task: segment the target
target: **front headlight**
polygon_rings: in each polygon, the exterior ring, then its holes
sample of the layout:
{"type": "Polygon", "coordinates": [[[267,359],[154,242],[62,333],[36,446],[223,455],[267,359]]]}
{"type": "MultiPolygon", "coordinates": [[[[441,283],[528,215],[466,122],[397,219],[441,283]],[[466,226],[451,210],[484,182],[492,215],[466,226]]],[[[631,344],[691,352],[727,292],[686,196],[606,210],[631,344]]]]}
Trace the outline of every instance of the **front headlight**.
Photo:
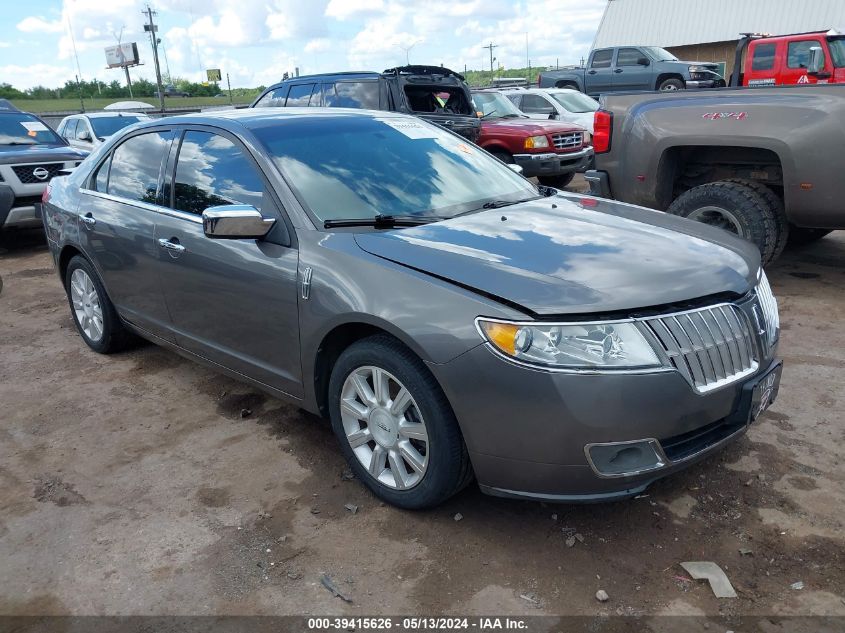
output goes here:
{"type": "Polygon", "coordinates": [[[593,369],[600,368],[645,368],[662,366],[661,362],[648,342],[632,322],[601,323],[516,323],[496,321],[479,318],[477,322],[479,331],[485,339],[504,355],[526,363],[553,368],[593,369]]]}
{"type": "Polygon", "coordinates": [[[541,136],[532,136],[525,139],[524,146],[526,149],[549,148],[549,143],[548,138],[543,135],[541,136]]]}
{"type": "Polygon", "coordinates": [[[699,66],[693,65],[688,67],[690,73],[710,73],[714,71],[704,66],[699,66]]]}

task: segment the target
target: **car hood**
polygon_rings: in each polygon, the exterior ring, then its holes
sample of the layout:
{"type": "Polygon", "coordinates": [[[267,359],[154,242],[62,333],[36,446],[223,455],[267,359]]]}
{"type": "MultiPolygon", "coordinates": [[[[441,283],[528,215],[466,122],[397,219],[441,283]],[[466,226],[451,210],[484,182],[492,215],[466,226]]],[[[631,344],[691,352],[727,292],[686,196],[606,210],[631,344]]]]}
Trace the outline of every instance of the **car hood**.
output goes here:
{"type": "Polygon", "coordinates": [[[355,238],[360,248],[371,254],[438,277],[482,293],[536,315],[554,315],[616,312],[681,303],[707,296],[746,293],[756,279],[760,259],[753,246],[721,230],[651,210],[593,198],[562,194],[495,210],[488,210],[419,227],[356,234],[355,238]]]}
{"type": "Polygon", "coordinates": [[[719,70],[718,64],[708,62],[690,61],[684,61],[680,60],[675,63],[685,64],[692,65],[701,66],[715,72],[719,70]]]}
{"type": "Polygon", "coordinates": [[[529,136],[547,134],[565,133],[575,131],[583,131],[581,126],[571,123],[552,120],[544,121],[544,120],[513,118],[515,119],[504,119],[482,120],[482,128],[489,134],[494,134],[500,130],[513,130],[529,136]]]}
{"type": "Polygon", "coordinates": [[[34,145],[0,145],[0,164],[70,161],[82,160],[87,154],[76,149],[65,145],[38,144],[34,145]]]}

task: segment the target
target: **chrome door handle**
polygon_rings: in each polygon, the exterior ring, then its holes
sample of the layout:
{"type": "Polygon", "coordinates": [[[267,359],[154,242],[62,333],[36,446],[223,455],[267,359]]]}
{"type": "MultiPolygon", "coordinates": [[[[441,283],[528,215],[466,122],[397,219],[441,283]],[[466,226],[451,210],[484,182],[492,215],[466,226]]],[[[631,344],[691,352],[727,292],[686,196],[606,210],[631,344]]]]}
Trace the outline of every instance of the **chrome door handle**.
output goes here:
{"type": "Polygon", "coordinates": [[[178,254],[185,252],[186,248],[182,245],[171,241],[165,238],[159,238],[158,241],[159,246],[173,253],[178,254]]]}
{"type": "Polygon", "coordinates": [[[80,217],[81,221],[87,226],[85,227],[92,228],[96,224],[96,220],[90,213],[80,217]]]}

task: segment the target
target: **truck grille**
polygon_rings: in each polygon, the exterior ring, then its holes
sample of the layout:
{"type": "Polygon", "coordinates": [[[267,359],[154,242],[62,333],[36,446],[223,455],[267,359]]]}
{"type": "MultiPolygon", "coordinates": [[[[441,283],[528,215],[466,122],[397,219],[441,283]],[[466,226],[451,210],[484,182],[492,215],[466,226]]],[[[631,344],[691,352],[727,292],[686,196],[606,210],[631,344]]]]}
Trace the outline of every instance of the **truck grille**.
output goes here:
{"type": "Polygon", "coordinates": [[[39,164],[17,165],[12,167],[13,171],[22,184],[32,184],[46,182],[56,176],[64,167],[64,163],[50,163],[46,164],[39,164]],[[46,170],[47,174],[44,178],[37,177],[34,172],[41,169],[46,170]]]}
{"type": "Polygon", "coordinates": [[[552,138],[555,149],[575,149],[581,147],[582,143],[582,132],[570,132],[572,133],[558,134],[553,134],[552,138]]]}
{"type": "Polygon", "coordinates": [[[758,364],[754,333],[750,326],[748,319],[738,306],[730,304],[712,306],[643,320],[659,342],[671,363],[699,393],[704,393],[731,383],[756,371],[758,364]]]}

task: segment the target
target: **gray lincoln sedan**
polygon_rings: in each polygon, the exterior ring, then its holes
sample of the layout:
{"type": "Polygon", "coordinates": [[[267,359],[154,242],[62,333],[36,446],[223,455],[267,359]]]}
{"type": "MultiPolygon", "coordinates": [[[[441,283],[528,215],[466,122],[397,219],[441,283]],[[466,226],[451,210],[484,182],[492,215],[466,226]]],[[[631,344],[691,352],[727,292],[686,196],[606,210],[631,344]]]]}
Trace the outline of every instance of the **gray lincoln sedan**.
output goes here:
{"type": "Polygon", "coordinates": [[[636,495],[653,481],[688,465],[741,434],[776,397],[782,363],[775,357],[779,331],[777,307],[754,246],[716,228],[650,210],[539,187],[465,139],[415,118],[383,112],[311,108],[237,111],[176,117],[138,124],[113,136],[67,177],[55,178],[44,197],[43,212],[49,244],[81,337],[94,351],[111,354],[138,335],[330,419],[343,451],[357,477],[379,497],[403,508],[433,507],[475,479],[490,494],[557,501],[604,500],[636,495]]]}

